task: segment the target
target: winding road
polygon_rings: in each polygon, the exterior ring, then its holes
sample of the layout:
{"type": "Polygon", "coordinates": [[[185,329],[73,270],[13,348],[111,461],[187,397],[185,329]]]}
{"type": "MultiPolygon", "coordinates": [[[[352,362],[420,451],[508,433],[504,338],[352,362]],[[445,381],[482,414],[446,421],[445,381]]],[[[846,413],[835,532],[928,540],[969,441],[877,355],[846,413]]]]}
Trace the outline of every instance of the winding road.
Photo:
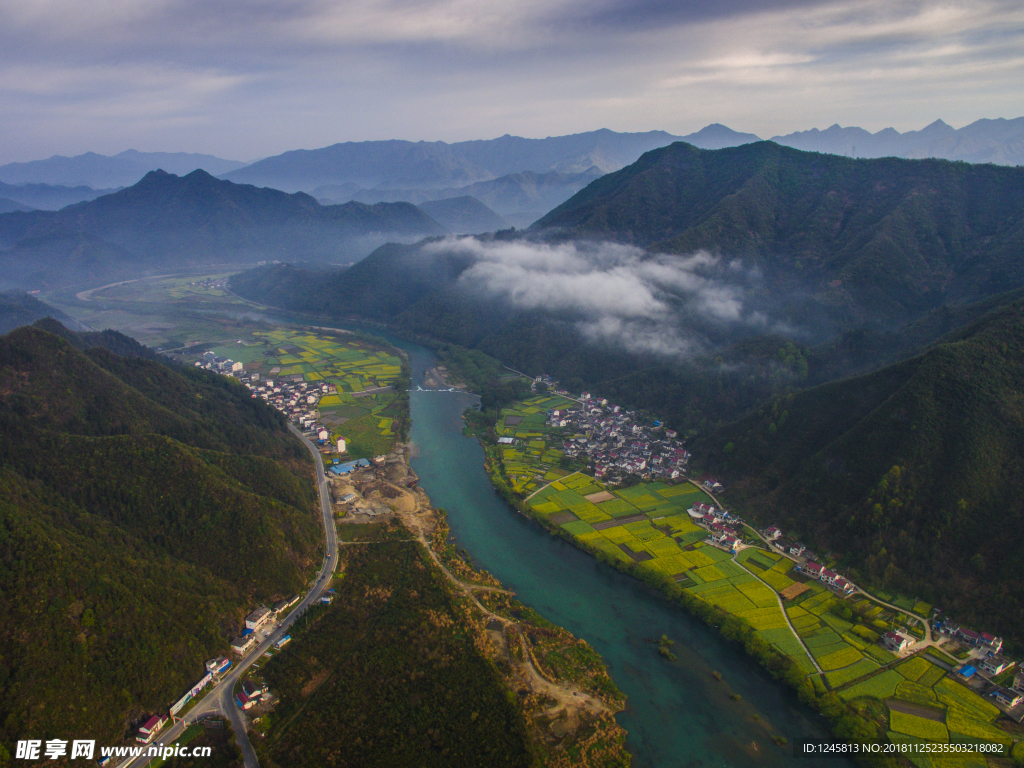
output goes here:
{"type": "MultiPolygon", "coordinates": [[[[314,585],[275,630],[268,634],[253,651],[233,665],[230,671],[216,682],[211,690],[187,713],[186,717],[160,734],[156,742],[170,744],[180,737],[186,728],[199,717],[209,714],[222,714],[230,719],[246,768],[258,768],[259,764],[247,733],[245,716],[234,700],[234,686],[252,664],[259,660],[272,644],[285,635],[290,627],[305,611],[309,606],[317,601],[338,564],[338,545],[329,492],[322,459],[316,446],[290,423],[288,429],[302,440],[314,458],[325,534],[325,559],[314,585]]],[[[130,759],[120,764],[118,768],[146,766],[153,758],[144,756],[130,759]]]]}

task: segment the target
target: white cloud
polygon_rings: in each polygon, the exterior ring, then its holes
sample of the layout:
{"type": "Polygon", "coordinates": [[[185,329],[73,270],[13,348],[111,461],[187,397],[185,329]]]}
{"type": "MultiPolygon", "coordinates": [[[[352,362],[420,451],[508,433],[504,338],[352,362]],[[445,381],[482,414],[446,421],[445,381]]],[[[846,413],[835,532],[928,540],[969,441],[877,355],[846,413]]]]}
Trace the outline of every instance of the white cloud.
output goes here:
{"type": "Polygon", "coordinates": [[[526,241],[484,241],[470,237],[452,237],[425,245],[422,250],[429,255],[445,252],[472,255],[477,261],[460,275],[459,286],[475,295],[498,298],[520,308],[568,316],[587,338],[617,343],[637,351],[689,356],[700,352],[703,346],[697,326],[730,323],[764,325],[764,317],[744,309],[742,280],[751,274],[704,251],[686,256],[651,255],[636,247],[612,243],[537,243],[526,241]]]}

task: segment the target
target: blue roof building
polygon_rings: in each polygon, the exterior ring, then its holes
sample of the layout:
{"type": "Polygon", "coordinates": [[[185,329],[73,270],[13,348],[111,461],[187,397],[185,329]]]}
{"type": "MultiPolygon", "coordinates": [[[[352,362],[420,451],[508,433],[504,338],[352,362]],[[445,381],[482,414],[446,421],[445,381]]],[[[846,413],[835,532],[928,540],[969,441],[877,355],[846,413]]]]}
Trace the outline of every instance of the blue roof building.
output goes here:
{"type": "Polygon", "coordinates": [[[336,475],[345,475],[360,467],[366,467],[370,466],[370,462],[365,457],[357,460],[349,462],[343,464],[333,465],[329,468],[330,472],[336,475]]]}

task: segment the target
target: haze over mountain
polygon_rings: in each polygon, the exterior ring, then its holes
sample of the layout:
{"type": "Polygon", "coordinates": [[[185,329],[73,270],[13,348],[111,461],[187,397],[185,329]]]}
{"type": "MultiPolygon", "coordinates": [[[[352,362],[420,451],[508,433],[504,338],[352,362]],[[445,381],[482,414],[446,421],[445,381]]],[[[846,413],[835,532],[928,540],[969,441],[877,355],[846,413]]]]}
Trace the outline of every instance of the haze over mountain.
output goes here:
{"type": "Polygon", "coordinates": [[[0,181],[9,184],[44,184],[101,188],[131,186],[151,171],[159,169],[179,175],[185,175],[197,169],[203,169],[215,176],[243,167],[245,163],[218,158],[210,155],[182,153],[153,152],[149,153],[127,150],[116,155],[107,156],[90,152],[72,157],[56,156],[43,160],[10,163],[0,167],[0,181]]]}
{"type": "Polygon", "coordinates": [[[86,186],[78,186],[72,187],[39,183],[7,184],[0,181],[0,196],[32,209],[47,210],[56,210],[76,203],[94,199],[97,197],[117,191],[117,188],[97,189],[86,186]]]}
{"type": "Polygon", "coordinates": [[[283,258],[346,263],[362,256],[386,240],[412,240],[447,230],[410,203],[381,203],[371,206],[355,202],[325,207],[309,196],[234,184],[198,170],[182,177],[155,170],[133,187],[57,211],[0,214],[0,246],[10,249],[0,255],[3,282],[10,286],[33,288],[115,277],[121,274],[212,263],[251,262],[283,258]]]}
{"type": "Polygon", "coordinates": [[[858,127],[841,127],[837,124],[823,131],[816,129],[772,137],[772,141],[799,149],[849,156],[873,158],[890,156],[908,158],[938,158],[976,163],[992,163],[1000,165],[1024,165],[1024,116],[1012,120],[1000,119],[982,119],[956,130],[939,119],[921,130],[900,133],[892,128],[886,128],[873,134],[858,127]]]}
{"type": "Polygon", "coordinates": [[[366,203],[406,201],[418,204],[430,200],[438,200],[469,195],[479,200],[518,227],[525,227],[604,174],[598,168],[592,167],[581,173],[563,173],[555,171],[542,174],[531,171],[505,175],[492,180],[474,183],[463,187],[431,189],[364,189],[355,184],[325,185],[313,190],[313,194],[326,203],[336,203],[351,199],[366,203]]]}
{"type": "Polygon", "coordinates": [[[28,211],[33,210],[33,208],[17,201],[8,198],[0,197],[0,213],[7,213],[17,211],[28,211]]]}
{"type": "Polygon", "coordinates": [[[983,534],[1006,509],[1020,529],[1024,478],[1015,468],[1024,445],[1015,395],[1021,389],[1019,351],[1024,333],[1024,168],[893,158],[857,160],[760,142],[711,152],[679,142],[647,153],[632,165],[598,179],[523,234],[503,233],[481,238],[434,238],[416,245],[386,245],[349,269],[320,275],[282,263],[233,276],[230,286],[239,295],[292,310],[381,321],[401,331],[482,351],[527,374],[550,373],[571,390],[587,389],[667,418],[672,427],[698,436],[694,456],[736,487],[741,500],[819,546],[834,546],[850,554],[849,565],[890,586],[961,607],[988,626],[1024,633],[1016,599],[1006,604],[1018,613],[997,616],[1008,589],[1024,578],[1016,537],[995,545],[983,534]],[[844,550],[853,540],[862,554],[844,550]]]}
{"type": "Polygon", "coordinates": [[[978,314],[950,310],[1024,285],[1024,266],[1017,256],[1024,245],[1024,169],[961,165],[939,160],[858,160],[801,151],[763,142],[710,152],[679,143],[647,153],[633,165],[599,179],[538,222],[528,235],[433,240],[417,245],[384,247],[344,272],[318,277],[288,266],[269,267],[233,277],[236,292],[270,305],[386,321],[405,331],[481,349],[522,370],[550,373],[574,386],[600,386],[634,402],[658,409],[682,426],[737,417],[780,388],[863,371],[923,345],[978,314]]]}
{"type": "Polygon", "coordinates": [[[22,291],[0,291],[0,334],[4,334],[20,326],[28,325],[42,318],[50,317],[60,321],[63,325],[76,331],[86,328],[59,310],[22,291]]]}
{"type": "MultiPolygon", "coordinates": [[[[678,137],[659,130],[642,133],[619,133],[602,129],[585,133],[541,139],[529,139],[507,135],[494,139],[452,143],[393,141],[348,142],[314,150],[298,150],[263,159],[245,168],[223,175],[229,180],[270,186],[288,191],[311,190],[327,185],[357,184],[369,188],[423,189],[461,186],[527,171],[543,174],[555,171],[563,173],[583,173],[594,167],[603,173],[616,170],[632,162],[644,152],[687,137],[678,137]]],[[[736,144],[757,139],[753,135],[736,133],[722,126],[710,126],[705,137],[695,133],[692,138],[720,143],[731,139],[736,144]]],[[[476,194],[469,189],[462,194],[476,194]]]]}
{"type": "Polygon", "coordinates": [[[508,223],[502,217],[475,198],[470,196],[457,197],[423,202],[418,207],[451,232],[455,234],[477,234],[497,231],[509,227],[508,223]]]}

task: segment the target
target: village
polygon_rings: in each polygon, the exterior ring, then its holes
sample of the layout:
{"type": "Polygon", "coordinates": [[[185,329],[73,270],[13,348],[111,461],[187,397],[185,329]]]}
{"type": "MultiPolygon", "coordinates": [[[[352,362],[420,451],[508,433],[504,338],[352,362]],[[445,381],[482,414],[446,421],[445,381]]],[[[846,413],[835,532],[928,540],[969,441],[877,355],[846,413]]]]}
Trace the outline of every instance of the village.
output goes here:
{"type": "MultiPolygon", "coordinates": [[[[604,399],[595,398],[588,392],[583,392],[579,398],[580,408],[557,408],[549,411],[547,427],[565,430],[575,436],[563,440],[564,454],[573,459],[586,461],[592,465],[596,477],[614,484],[627,475],[635,475],[647,480],[658,478],[677,479],[683,474],[690,455],[682,446],[675,431],[665,428],[659,420],[645,425],[634,411],[629,411],[604,399]]],[[[513,438],[500,438],[498,443],[513,444],[513,438]]],[[[515,426],[511,419],[506,419],[506,425],[515,426]]],[[[555,394],[567,396],[555,388],[555,394]]]]}
{"type": "MultiPolygon", "coordinates": [[[[535,384],[577,404],[553,407],[544,414],[544,428],[552,437],[561,434],[561,447],[566,458],[587,464],[596,478],[612,486],[633,475],[645,482],[684,481],[690,457],[675,432],[656,420],[646,420],[634,412],[583,391],[578,400],[556,389],[556,383],[542,376],[535,384]]],[[[934,646],[956,656],[962,663],[948,665],[950,673],[966,686],[989,700],[1018,722],[1024,721],[1024,674],[1015,662],[1000,655],[1002,640],[988,633],[975,631],[925,616],[922,620],[923,636],[909,626],[894,626],[878,633],[878,645],[899,658],[909,658],[934,646]]],[[[699,502],[687,510],[693,522],[707,531],[706,544],[734,555],[751,546],[759,546],[793,561],[793,578],[817,581],[840,600],[865,594],[852,580],[817,561],[819,557],[799,542],[786,537],[776,525],[756,532],[761,541],[744,542],[744,520],[714,504],[699,502]]],[[[329,443],[330,431],[318,421],[317,405],[321,397],[332,394],[332,385],[304,381],[300,375],[272,381],[247,372],[237,362],[213,357],[202,365],[240,379],[257,396],[274,406],[318,442],[323,453],[346,452],[343,438],[335,445],[329,443]]],[[[370,517],[392,511],[384,500],[363,499],[350,492],[334,499],[356,515],[370,517]]],[[[329,465],[329,475],[339,479],[355,471],[383,464],[384,456],[345,462],[335,459],[329,465]]],[[[265,693],[242,690],[239,706],[254,707],[265,693]]],[[[704,478],[695,484],[710,494],[725,490],[715,478],[704,478]]],[[[499,447],[510,448],[525,441],[507,434],[498,438],[499,447]]],[[[516,416],[507,414],[503,425],[511,431],[527,426],[515,424],[516,416]]],[[[787,599],[802,594],[805,584],[793,583],[791,593],[781,595],[787,599]]],[[[232,644],[244,653],[246,634],[232,644]]]]}

